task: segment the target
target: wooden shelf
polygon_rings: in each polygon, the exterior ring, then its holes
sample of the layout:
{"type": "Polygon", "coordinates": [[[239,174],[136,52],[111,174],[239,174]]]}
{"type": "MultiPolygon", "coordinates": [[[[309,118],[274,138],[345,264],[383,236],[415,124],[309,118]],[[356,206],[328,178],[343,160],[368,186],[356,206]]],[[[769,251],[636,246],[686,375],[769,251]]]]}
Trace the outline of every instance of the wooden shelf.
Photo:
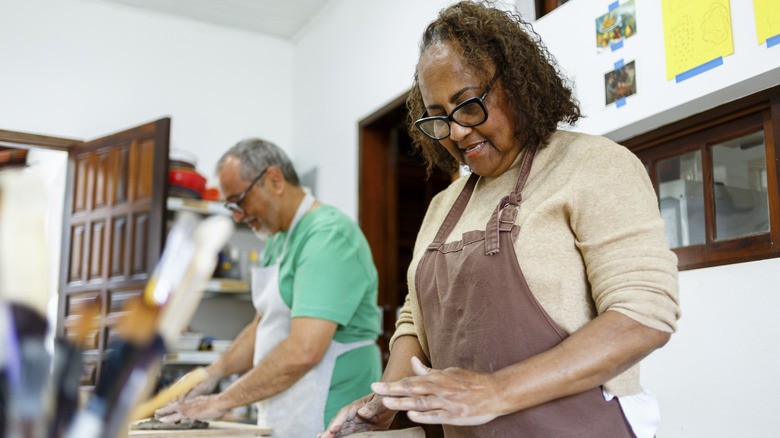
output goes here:
{"type": "Polygon", "coordinates": [[[204,290],[206,292],[225,293],[229,293],[233,294],[238,293],[248,293],[250,290],[249,282],[237,279],[212,278],[212,279],[208,281],[204,290]]]}
{"type": "Polygon", "coordinates": [[[167,209],[173,211],[188,211],[203,214],[218,214],[230,216],[231,212],[226,208],[223,203],[215,201],[205,201],[197,199],[190,199],[174,197],[167,197],[167,209]]]}
{"type": "Polygon", "coordinates": [[[219,357],[221,353],[214,351],[177,351],[165,355],[164,363],[170,365],[209,365],[219,357]]]}

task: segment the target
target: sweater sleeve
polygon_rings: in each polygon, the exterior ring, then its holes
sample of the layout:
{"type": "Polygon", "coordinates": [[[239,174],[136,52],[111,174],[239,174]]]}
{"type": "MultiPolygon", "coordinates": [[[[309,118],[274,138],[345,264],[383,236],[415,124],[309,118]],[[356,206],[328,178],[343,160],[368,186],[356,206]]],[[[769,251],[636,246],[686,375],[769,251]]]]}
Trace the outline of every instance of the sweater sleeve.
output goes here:
{"type": "Polygon", "coordinates": [[[680,313],[677,280],[677,258],[669,248],[664,233],[664,223],[659,211],[657,198],[644,166],[635,155],[622,146],[609,142],[593,147],[571,187],[571,222],[586,268],[592,296],[599,314],[609,310],[620,312],[646,326],[668,332],[674,332],[680,313]]]}
{"type": "Polygon", "coordinates": [[[391,352],[395,341],[401,336],[410,335],[417,336],[417,333],[412,314],[412,307],[410,301],[410,296],[407,294],[403,305],[400,311],[396,324],[396,329],[389,343],[389,345],[391,352]]]}

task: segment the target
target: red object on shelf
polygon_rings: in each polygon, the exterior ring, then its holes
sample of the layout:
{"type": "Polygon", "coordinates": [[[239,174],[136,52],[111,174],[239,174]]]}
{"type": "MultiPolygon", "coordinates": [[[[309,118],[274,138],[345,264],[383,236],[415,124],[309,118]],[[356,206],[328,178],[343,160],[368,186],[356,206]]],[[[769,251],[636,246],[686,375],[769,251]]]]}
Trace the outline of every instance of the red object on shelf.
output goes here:
{"type": "Polygon", "coordinates": [[[202,199],[205,201],[218,201],[219,199],[220,193],[219,195],[219,190],[215,188],[207,188],[203,191],[202,195],[202,199]]]}
{"type": "Polygon", "coordinates": [[[194,170],[180,167],[169,169],[169,184],[180,187],[186,188],[202,194],[205,190],[206,182],[206,178],[205,178],[194,170]]]}

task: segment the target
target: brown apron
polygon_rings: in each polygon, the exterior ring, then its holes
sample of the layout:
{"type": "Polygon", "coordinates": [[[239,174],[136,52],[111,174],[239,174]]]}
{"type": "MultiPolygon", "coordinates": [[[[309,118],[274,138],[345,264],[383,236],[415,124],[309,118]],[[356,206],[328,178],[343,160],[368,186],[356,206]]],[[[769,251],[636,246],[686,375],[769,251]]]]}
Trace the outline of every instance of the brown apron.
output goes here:
{"type": "MultiPolygon", "coordinates": [[[[518,263],[514,245],[520,228],[514,224],[521,200],[521,192],[530,171],[536,148],[532,148],[524,155],[515,189],[499,203],[484,231],[478,230],[464,233],[460,241],[444,243],[463,213],[479,177],[473,173],[452,207],[433,241],[428,247],[417,269],[415,282],[430,351],[430,359],[433,369],[456,367],[482,372],[494,372],[550,349],[568,336],[550,317],[531,293],[518,263]]],[[[623,414],[617,397],[608,402],[604,399],[601,386],[590,390],[500,417],[480,426],[444,426],[445,437],[520,437],[539,438],[562,437],[624,438],[635,437],[623,414]]]]}

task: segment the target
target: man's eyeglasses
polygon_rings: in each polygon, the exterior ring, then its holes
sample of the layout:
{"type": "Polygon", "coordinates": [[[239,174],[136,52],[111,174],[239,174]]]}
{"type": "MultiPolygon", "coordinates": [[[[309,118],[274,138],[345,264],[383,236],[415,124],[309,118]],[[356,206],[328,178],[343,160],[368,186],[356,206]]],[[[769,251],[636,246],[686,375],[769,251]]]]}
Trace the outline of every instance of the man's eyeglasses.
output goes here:
{"type": "Polygon", "coordinates": [[[450,122],[454,122],[464,127],[473,127],[482,124],[487,120],[488,114],[484,101],[487,95],[497,78],[495,74],[481,96],[470,98],[457,105],[448,116],[428,116],[427,111],[424,112],[421,118],[414,122],[415,127],[432,139],[439,140],[446,138],[450,135],[450,122]]]}
{"type": "Polygon", "coordinates": [[[234,202],[225,202],[224,206],[229,210],[243,215],[247,214],[241,204],[247,194],[257,182],[264,175],[267,170],[267,168],[259,173],[258,176],[253,179],[251,183],[239,196],[234,202]]]}

